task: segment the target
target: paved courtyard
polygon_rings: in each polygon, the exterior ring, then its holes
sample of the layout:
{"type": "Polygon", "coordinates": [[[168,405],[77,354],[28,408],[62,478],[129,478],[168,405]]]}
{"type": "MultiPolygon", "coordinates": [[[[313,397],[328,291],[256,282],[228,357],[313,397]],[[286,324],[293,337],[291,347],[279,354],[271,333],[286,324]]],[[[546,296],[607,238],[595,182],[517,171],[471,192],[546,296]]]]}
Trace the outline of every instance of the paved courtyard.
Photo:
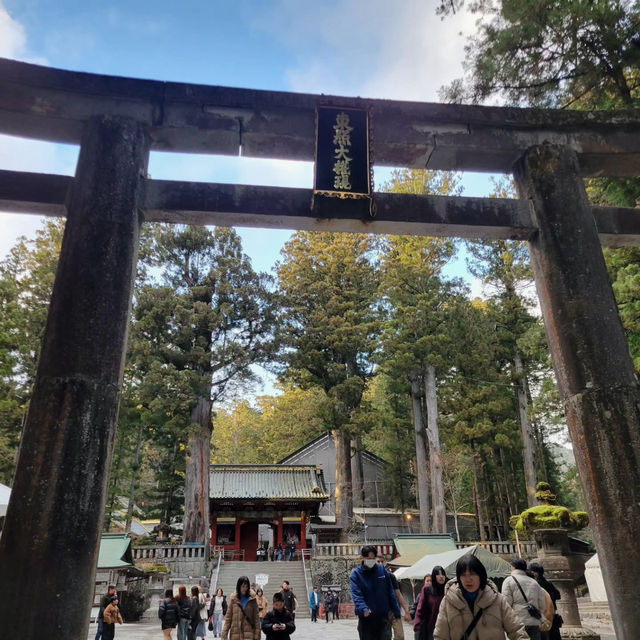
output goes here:
{"type": "MultiPolygon", "coordinates": [[[[323,620],[313,624],[309,619],[296,620],[296,631],[293,635],[293,640],[357,640],[358,636],[357,629],[357,621],[353,619],[341,620],[327,623],[323,620]]],[[[150,622],[145,620],[137,623],[116,625],[115,640],[161,640],[163,637],[159,621],[150,622]]],[[[413,632],[408,624],[405,624],[405,640],[413,640],[413,632]]],[[[97,627],[95,623],[90,625],[88,640],[94,640],[97,627]]],[[[213,640],[213,633],[208,631],[206,640],[213,640]]],[[[174,640],[177,634],[173,633],[174,640]]]]}
{"type": "MultiPolygon", "coordinates": [[[[313,624],[309,619],[296,620],[296,631],[293,635],[294,640],[357,640],[358,636],[356,625],[357,621],[353,619],[343,620],[338,620],[332,623],[327,623],[323,620],[313,624]]],[[[161,640],[163,636],[160,627],[159,621],[144,621],[116,626],[115,640],[161,640]]],[[[413,640],[413,632],[410,626],[405,623],[405,640],[413,640]]],[[[91,624],[87,640],[93,640],[96,632],[96,624],[91,624]]],[[[601,640],[616,640],[612,632],[601,633],[601,640]]],[[[207,632],[207,640],[213,640],[212,632],[207,632]]],[[[177,634],[173,633],[174,640],[177,634]]]]}

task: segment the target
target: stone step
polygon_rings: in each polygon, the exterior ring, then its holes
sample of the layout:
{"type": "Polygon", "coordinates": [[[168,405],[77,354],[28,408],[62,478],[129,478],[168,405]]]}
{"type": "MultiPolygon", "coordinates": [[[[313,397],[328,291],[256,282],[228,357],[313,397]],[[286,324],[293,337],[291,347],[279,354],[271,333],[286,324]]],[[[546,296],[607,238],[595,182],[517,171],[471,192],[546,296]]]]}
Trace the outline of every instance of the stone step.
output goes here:
{"type": "Polygon", "coordinates": [[[298,612],[305,615],[309,615],[308,600],[304,576],[302,561],[264,562],[232,561],[221,562],[217,583],[217,587],[221,587],[226,595],[230,595],[234,590],[239,576],[246,575],[253,584],[256,574],[266,574],[270,577],[268,582],[264,587],[265,595],[269,601],[275,591],[279,591],[284,580],[289,580],[291,590],[296,594],[298,602],[298,612]]]}

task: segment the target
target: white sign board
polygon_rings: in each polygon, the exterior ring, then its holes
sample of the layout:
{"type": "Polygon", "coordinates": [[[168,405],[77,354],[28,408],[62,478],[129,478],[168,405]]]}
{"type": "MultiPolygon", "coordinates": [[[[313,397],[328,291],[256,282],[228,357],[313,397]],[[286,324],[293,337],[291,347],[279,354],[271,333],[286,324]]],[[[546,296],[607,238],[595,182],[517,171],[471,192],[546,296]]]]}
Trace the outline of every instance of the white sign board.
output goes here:
{"type": "Polygon", "coordinates": [[[263,588],[268,582],[269,577],[268,574],[256,574],[255,578],[255,582],[256,586],[263,588]]]}

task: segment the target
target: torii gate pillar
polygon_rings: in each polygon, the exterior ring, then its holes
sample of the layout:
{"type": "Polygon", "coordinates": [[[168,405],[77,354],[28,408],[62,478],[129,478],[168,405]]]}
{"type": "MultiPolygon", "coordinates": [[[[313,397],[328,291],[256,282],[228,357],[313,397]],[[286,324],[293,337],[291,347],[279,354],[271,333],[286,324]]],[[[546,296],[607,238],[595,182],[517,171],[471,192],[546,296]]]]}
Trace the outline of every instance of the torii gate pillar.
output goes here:
{"type": "Polygon", "coordinates": [[[637,528],[640,521],[640,391],[603,257],[599,240],[575,153],[567,147],[546,144],[529,149],[515,165],[514,172],[520,197],[531,199],[537,230],[530,241],[531,258],[547,336],[570,431],[577,465],[593,528],[616,633],[618,640],[635,640],[638,636],[637,625],[640,618],[640,600],[637,596],[637,578],[640,573],[640,548],[637,541],[637,528]]]}
{"type": "Polygon", "coordinates": [[[85,124],[76,176],[68,204],[68,215],[35,384],[23,433],[13,490],[0,543],[0,617],[4,636],[35,640],[45,636],[57,638],[87,638],[98,552],[118,412],[130,307],[137,256],[143,183],[146,172],[150,142],[144,127],[131,119],[95,117],[85,124]]]}

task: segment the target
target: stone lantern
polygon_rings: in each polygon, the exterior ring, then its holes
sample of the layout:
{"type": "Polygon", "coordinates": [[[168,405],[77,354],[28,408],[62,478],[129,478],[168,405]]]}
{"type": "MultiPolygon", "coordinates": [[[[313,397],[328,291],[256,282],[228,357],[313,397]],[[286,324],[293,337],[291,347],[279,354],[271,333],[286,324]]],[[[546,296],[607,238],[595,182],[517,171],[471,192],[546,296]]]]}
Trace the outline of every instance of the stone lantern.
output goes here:
{"type": "Polygon", "coordinates": [[[533,533],[536,542],[538,554],[537,561],[545,568],[545,575],[559,590],[561,597],[557,602],[558,613],[563,619],[563,625],[560,630],[562,638],[590,640],[599,640],[600,636],[593,631],[582,626],[580,619],[574,587],[576,581],[584,572],[584,561],[569,550],[568,532],[582,529],[588,525],[588,515],[584,512],[574,512],[556,503],[556,497],[548,483],[542,482],[537,485],[536,498],[540,505],[528,509],[510,519],[510,524],[517,530],[521,532],[533,533]]]}

